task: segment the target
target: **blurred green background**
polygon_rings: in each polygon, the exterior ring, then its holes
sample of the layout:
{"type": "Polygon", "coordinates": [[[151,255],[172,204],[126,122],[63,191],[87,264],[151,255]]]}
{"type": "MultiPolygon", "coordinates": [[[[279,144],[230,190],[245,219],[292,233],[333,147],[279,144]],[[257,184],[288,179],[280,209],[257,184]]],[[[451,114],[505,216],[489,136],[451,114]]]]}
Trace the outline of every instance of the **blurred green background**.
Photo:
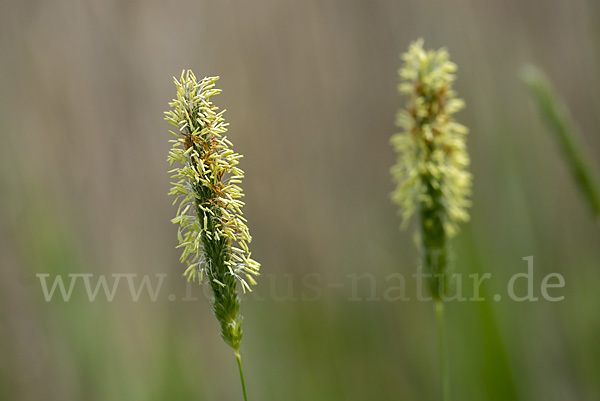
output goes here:
{"type": "MultiPolygon", "coordinates": [[[[536,296],[544,274],[562,273],[567,286],[552,293],[566,296],[562,302],[455,302],[447,305],[448,335],[453,397],[457,400],[600,400],[600,234],[517,72],[525,62],[544,69],[570,109],[596,171],[600,162],[600,2],[593,0],[303,1],[1,1],[0,9],[0,400],[240,400],[241,390],[233,353],[219,338],[218,325],[200,288],[192,288],[197,301],[182,301],[186,288],[178,258],[166,160],[170,136],[162,115],[175,94],[172,77],[191,67],[197,76],[220,75],[223,94],[213,99],[226,113],[236,150],[244,155],[246,216],[253,236],[253,256],[263,264],[258,287],[243,300],[244,334],[242,352],[251,400],[434,400],[439,396],[433,306],[425,301],[391,302],[383,298],[393,272],[409,278],[419,265],[411,228],[401,232],[396,208],[389,201],[393,155],[389,142],[397,110],[403,103],[396,90],[399,56],[413,39],[424,37],[426,48],[448,47],[459,68],[456,89],[468,106],[457,118],[472,130],[468,140],[474,178],[472,218],[454,242],[456,273],[492,273],[485,294],[504,293],[509,277],[527,268],[523,257],[534,255],[536,296]],[[46,303],[37,274],[61,274],[136,274],[167,274],[155,303],[145,296],[133,303],[124,281],[112,303],[102,296],[90,303],[80,281],[68,303],[57,297],[46,303]],[[371,274],[353,287],[353,276],[371,274]]],[[[407,296],[415,295],[408,279],[407,296]]]]}

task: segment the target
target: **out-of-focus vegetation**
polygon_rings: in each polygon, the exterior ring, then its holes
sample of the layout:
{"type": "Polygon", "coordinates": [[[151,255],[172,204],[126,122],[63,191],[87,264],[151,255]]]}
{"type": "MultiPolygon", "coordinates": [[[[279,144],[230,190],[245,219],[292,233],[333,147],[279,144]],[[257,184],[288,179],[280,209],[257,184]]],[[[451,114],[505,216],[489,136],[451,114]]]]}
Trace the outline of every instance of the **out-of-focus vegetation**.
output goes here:
{"type": "Polygon", "coordinates": [[[588,202],[591,211],[600,224],[600,189],[598,185],[598,179],[594,174],[583,148],[579,142],[578,135],[571,122],[567,111],[561,101],[554,92],[551,85],[541,71],[532,66],[526,66],[522,73],[522,78],[529,88],[550,130],[554,133],[556,141],[562,152],[566,163],[569,167],[574,181],[578,184],[584,198],[588,202]]]}
{"type": "Polygon", "coordinates": [[[252,294],[244,298],[244,369],[251,400],[424,400],[438,397],[434,320],[430,302],[385,300],[393,272],[407,277],[408,297],[418,258],[409,233],[399,231],[400,219],[389,200],[395,111],[403,104],[396,91],[400,52],[421,35],[432,48],[447,46],[459,68],[456,89],[468,106],[456,119],[471,129],[468,142],[475,182],[471,220],[454,241],[455,273],[492,273],[483,290],[490,302],[449,302],[446,307],[453,397],[462,400],[600,400],[600,290],[600,233],[518,75],[519,66],[530,62],[543,69],[568,107],[596,171],[600,163],[600,74],[600,4],[593,0],[472,1],[307,1],[134,2],[57,0],[0,3],[0,267],[0,400],[233,400],[241,398],[236,368],[200,288],[192,288],[197,301],[182,301],[187,295],[178,254],[166,161],[169,133],[162,113],[173,94],[171,77],[190,67],[199,75],[220,75],[223,92],[216,100],[231,124],[228,134],[244,157],[246,214],[253,234],[253,256],[262,263],[263,276],[252,294]],[[82,286],[76,286],[69,303],[56,298],[46,303],[37,274],[93,274],[94,281],[101,274],[167,274],[155,303],[146,296],[134,303],[125,284],[110,303],[101,295],[91,303],[82,286]],[[563,302],[492,302],[514,274],[527,271],[524,257],[534,255],[536,295],[545,274],[560,272],[566,283],[563,302]]]}

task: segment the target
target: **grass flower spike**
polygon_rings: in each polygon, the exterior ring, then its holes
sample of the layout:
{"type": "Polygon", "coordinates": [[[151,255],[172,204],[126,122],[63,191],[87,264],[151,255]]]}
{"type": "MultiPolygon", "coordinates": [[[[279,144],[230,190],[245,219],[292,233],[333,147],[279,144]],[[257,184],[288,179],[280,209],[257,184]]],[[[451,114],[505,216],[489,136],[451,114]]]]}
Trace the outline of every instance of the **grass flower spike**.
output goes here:
{"type": "Polygon", "coordinates": [[[408,52],[403,55],[404,65],[399,72],[401,80],[398,91],[408,97],[407,107],[398,113],[397,124],[403,131],[392,137],[391,142],[398,155],[397,162],[391,171],[397,186],[392,195],[392,200],[401,207],[405,227],[412,215],[418,214],[420,222],[420,240],[423,252],[423,265],[430,277],[430,290],[435,299],[440,298],[447,287],[446,278],[447,261],[446,240],[457,233],[459,223],[467,221],[469,217],[467,210],[471,188],[471,175],[467,170],[469,158],[466,152],[465,136],[469,130],[454,120],[452,115],[464,107],[464,101],[456,98],[452,86],[455,77],[456,65],[450,61],[447,50],[425,51],[422,46],[424,41],[420,40],[411,44],[408,52]]]}
{"type": "Polygon", "coordinates": [[[468,131],[466,127],[454,121],[453,115],[464,107],[464,102],[456,97],[452,85],[455,79],[456,65],[449,61],[449,53],[444,49],[426,52],[423,48],[423,40],[411,44],[408,52],[403,55],[404,65],[399,72],[401,80],[398,91],[407,97],[407,107],[399,112],[396,124],[403,130],[392,137],[391,142],[398,155],[397,164],[390,170],[397,186],[392,195],[393,201],[401,207],[405,227],[412,215],[417,214],[419,218],[419,242],[422,252],[422,265],[427,277],[430,292],[435,302],[442,400],[450,400],[450,379],[443,324],[444,296],[448,288],[448,247],[447,240],[457,234],[459,225],[469,219],[467,209],[470,204],[471,176],[467,169],[470,161],[466,151],[465,138],[468,131]]]}
{"type": "Polygon", "coordinates": [[[170,104],[171,110],[165,113],[167,121],[179,130],[175,132],[170,131],[175,137],[168,158],[169,164],[177,163],[177,167],[170,171],[175,181],[169,194],[176,197],[174,203],[178,205],[176,217],[171,221],[179,226],[178,233],[179,247],[183,249],[180,260],[188,265],[185,274],[190,281],[202,282],[206,276],[214,294],[213,311],[220,323],[222,339],[234,349],[240,370],[245,398],[246,394],[239,352],[242,333],[239,311],[240,301],[237,288],[238,282],[245,293],[255,281],[253,277],[259,274],[259,264],[252,259],[248,246],[251,240],[246,220],[242,215],[242,190],[239,186],[244,174],[237,164],[242,156],[231,150],[232,144],[225,135],[228,126],[223,117],[224,111],[217,112],[218,108],[211,103],[211,97],[220,93],[215,84],[219,77],[207,77],[198,82],[192,71],[183,72],[180,81],[175,80],[178,95],[170,104]]]}

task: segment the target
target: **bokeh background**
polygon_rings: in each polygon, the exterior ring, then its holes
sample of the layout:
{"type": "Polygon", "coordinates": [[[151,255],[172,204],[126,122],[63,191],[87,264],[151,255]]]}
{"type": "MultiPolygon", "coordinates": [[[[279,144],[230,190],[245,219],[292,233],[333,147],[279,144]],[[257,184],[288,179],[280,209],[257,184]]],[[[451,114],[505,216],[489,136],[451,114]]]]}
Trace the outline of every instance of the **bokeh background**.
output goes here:
{"type": "MultiPolygon", "coordinates": [[[[275,1],[6,1],[0,2],[0,400],[240,400],[241,392],[233,353],[219,338],[218,327],[200,288],[190,288],[197,301],[183,301],[187,290],[181,275],[167,174],[168,128],[162,117],[175,93],[172,77],[191,67],[198,76],[220,75],[221,95],[213,99],[226,113],[236,150],[244,155],[246,216],[253,235],[253,256],[262,263],[263,275],[253,293],[243,298],[244,332],[242,351],[250,397],[254,400],[429,400],[438,399],[438,368],[432,303],[385,300],[393,272],[409,278],[419,264],[411,229],[400,232],[397,211],[389,200],[394,155],[389,144],[397,109],[404,103],[396,91],[399,56],[415,38],[423,37],[427,48],[447,46],[459,68],[456,88],[468,106],[457,118],[471,130],[468,140],[474,178],[472,219],[453,242],[457,274],[492,273],[483,291],[489,302],[453,302],[446,307],[452,388],[455,400],[600,400],[600,234],[531,98],[518,77],[520,67],[530,62],[544,69],[569,108],[596,172],[600,163],[600,3],[594,0],[426,1],[275,1]],[[80,281],[68,303],[57,296],[46,303],[37,274],[78,274],[106,274],[167,274],[155,303],[145,296],[135,303],[123,281],[111,303],[101,294],[91,303],[80,281]],[[536,296],[544,274],[562,273],[567,285],[553,294],[566,296],[562,302],[491,302],[491,294],[504,293],[510,276],[526,270],[525,257],[534,255],[536,296]]],[[[415,295],[410,279],[406,295],[415,295]]]]}

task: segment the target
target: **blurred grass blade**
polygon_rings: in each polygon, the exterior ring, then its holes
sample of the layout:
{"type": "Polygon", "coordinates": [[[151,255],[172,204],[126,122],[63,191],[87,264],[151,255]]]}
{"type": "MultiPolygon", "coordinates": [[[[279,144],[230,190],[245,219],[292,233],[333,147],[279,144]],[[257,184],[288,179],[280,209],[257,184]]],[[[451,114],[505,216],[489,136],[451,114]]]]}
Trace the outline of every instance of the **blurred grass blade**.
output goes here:
{"type": "Polygon", "coordinates": [[[548,80],[542,71],[530,65],[524,68],[521,75],[522,80],[527,84],[537,104],[544,119],[551,130],[555,133],[555,137],[574,178],[593,211],[597,223],[600,224],[600,191],[597,178],[594,174],[578,139],[578,135],[565,107],[552,88],[548,80]]]}

